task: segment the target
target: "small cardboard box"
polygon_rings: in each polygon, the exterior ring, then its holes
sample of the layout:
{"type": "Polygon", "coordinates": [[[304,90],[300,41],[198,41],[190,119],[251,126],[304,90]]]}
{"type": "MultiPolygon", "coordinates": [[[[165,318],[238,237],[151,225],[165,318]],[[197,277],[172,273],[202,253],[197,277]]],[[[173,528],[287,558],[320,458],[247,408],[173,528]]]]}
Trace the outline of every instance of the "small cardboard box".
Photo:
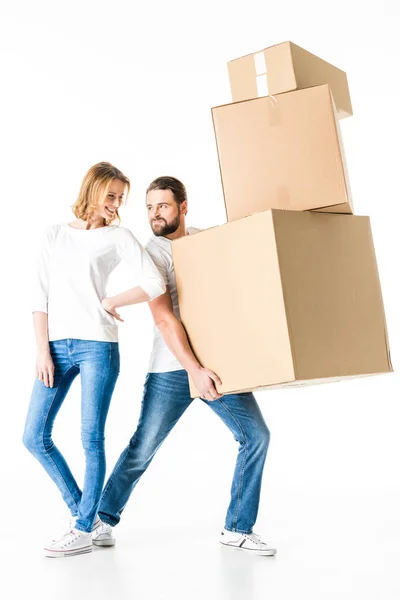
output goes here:
{"type": "Polygon", "coordinates": [[[249,55],[239,58],[228,63],[228,68],[233,102],[251,99],[262,96],[278,94],[325,84],[330,85],[340,119],[353,114],[347,78],[346,73],[291,42],[284,42],[249,55]]]}

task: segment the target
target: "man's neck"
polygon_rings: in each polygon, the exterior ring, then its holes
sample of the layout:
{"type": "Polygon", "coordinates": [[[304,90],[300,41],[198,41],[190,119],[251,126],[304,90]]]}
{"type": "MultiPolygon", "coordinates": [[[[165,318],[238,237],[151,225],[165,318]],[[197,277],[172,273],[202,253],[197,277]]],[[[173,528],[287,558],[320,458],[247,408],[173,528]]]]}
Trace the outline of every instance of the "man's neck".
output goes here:
{"type": "Polygon", "coordinates": [[[177,230],[173,233],[165,236],[167,239],[171,240],[171,241],[187,235],[187,231],[185,223],[185,221],[183,221],[179,226],[177,230]]]}

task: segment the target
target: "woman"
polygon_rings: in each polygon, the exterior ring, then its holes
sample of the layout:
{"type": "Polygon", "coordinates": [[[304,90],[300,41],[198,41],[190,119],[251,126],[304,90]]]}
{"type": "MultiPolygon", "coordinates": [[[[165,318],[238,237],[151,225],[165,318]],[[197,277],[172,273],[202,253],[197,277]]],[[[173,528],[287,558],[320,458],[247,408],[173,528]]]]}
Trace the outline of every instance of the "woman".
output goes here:
{"type": "Polygon", "coordinates": [[[47,230],[39,256],[32,309],[37,346],[36,377],[26,422],[23,441],[28,450],[36,457],[56,484],[76,522],[74,527],[60,538],[46,546],[45,555],[51,557],[60,557],[90,552],[92,548],[91,532],[102,490],[105,474],[104,429],[111,398],[119,372],[118,330],[114,318],[106,309],[106,285],[110,274],[121,260],[125,260],[133,270],[137,286],[128,291],[129,304],[150,301],[165,292],[165,284],[150,258],[129,230],[114,224],[119,218],[118,209],[129,191],[130,183],[127,177],[111,164],[102,162],[92,166],[83,180],[78,199],[72,208],[76,219],[72,223],[52,226],[47,230]],[[81,376],[82,398],[82,441],[86,458],[84,485],[81,491],[64,458],[52,441],[52,430],[55,418],[77,374],[81,376]]]}

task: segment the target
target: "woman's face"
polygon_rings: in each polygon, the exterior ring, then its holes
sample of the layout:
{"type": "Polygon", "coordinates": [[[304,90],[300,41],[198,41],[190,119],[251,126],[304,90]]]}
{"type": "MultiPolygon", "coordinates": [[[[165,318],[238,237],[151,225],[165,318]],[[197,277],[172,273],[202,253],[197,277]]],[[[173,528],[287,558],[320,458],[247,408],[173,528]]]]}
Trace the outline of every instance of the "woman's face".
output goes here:
{"type": "Polygon", "coordinates": [[[94,219],[101,218],[111,221],[115,216],[117,210],[123,202],[127,191],[127,187],[125,183],[115,178],[111,183],[106,197],[102,205],[100,205],[93,211],[92,216],[94,219]]]}

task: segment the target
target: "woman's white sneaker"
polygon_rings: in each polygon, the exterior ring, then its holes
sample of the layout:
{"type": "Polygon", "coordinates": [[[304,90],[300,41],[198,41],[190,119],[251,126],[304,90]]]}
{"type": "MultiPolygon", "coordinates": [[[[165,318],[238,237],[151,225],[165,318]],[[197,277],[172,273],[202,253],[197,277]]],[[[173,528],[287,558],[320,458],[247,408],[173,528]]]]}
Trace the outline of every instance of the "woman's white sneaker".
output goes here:
{"type": "Polygon", "coordinates": [[[113,535],[113,528],[109,524],[105,523],[98,519],[94,525],[92,531],[92,540],[94,545],[101,546],[111,546],[115,545],[115,539],[113,535]]]}
{"type": "Polygon", "coordinates": [[[256,555],[269,556],[274,556],[277,552],[275,548],[270,547],[267,543],[261,540],[260,536],[254,533],[243,534],[243,533],[228,531],[230,530],[223,529],[221,533],[220,542],[224,546],[248,552],[256,555]]]}
{"type": "Polygon", "coordinates": [[[54,540],[46,547],[44,549],[46,557],[55,558],[61,558],[69,556],[73,556],[81,554],[92,552],[92,537],[91,533],[86,533],[76,529],[72,529],[66,533],[58,540],[54,540]]]}

